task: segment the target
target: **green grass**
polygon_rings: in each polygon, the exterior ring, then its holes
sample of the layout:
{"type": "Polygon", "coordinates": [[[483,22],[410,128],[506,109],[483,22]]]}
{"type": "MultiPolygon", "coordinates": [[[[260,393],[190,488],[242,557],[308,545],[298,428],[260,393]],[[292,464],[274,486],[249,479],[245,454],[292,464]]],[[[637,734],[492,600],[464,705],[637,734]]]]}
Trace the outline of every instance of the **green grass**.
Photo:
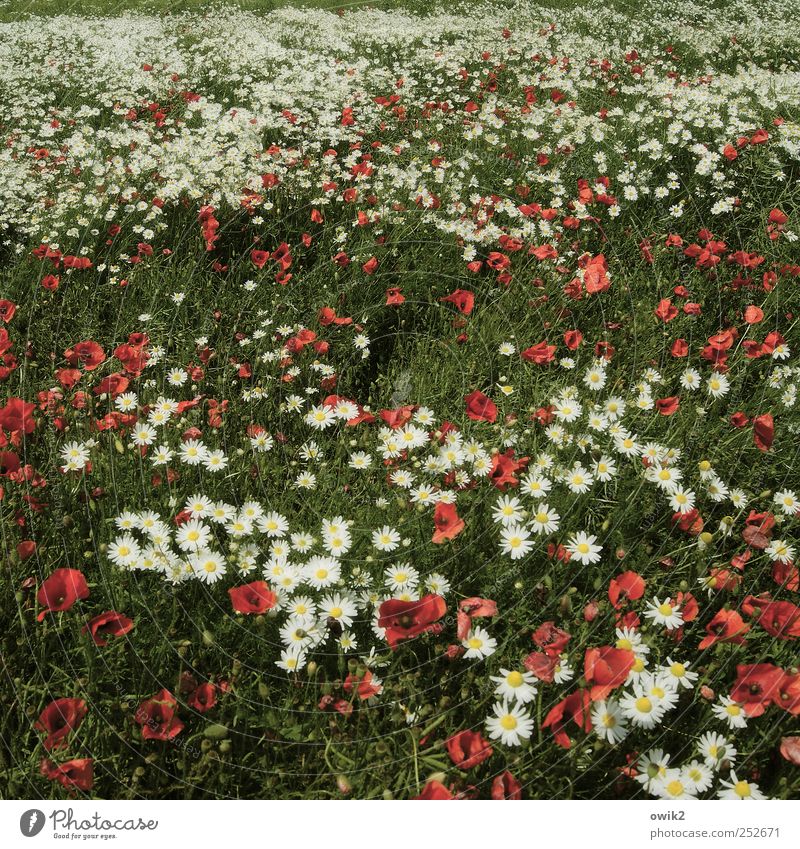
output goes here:
{"type": "MultiPolygon", "coordinates": [[[[787,277],[771,292],[731,287],[734,272],[723,264],[717,279],[662,244],[673,229],[690,241],[707,225],[734,250],[763,254],[776,266],[797,263],[796,244],[767,238],[765,214],[777,205],[796,223],[800,210],[797,162],[781,163],[787,179],[778,181],[771,147],[749,149],[731,177],[747,203],[722,217],[711,214],[711,192],[687,180],[679,195],[687,209],[679,222],[669,217],[669,203],[645,199],[628,207],[624,218],[581,229],[567,257],[569,276],[522,253],[515,254],[513,286],[465,270],[462,248],[415,211],[375,228],[354,229],[352,206],[330,205],[323,226],[308,223],[315,192],[290,187],[273,192],[275,207],[257,227],[242,210],[220,204],[221,238],[215,254],[229,265],[224,275],[213,272],[196,224],[198,199],[167,209],[152,258],[133,267],[118,258],[139,240],[132,211],[118,242],[84,224],[70,248],[121,268],[66,275],[55,293],[38,285],[46,266],[30,257],[34,241],[16,256],[11,233],[0,272],[0,295],[19,305],[10,330],[21,363],[1,389],[29,401],[51,388],[67,348],[89,337],[110,351],[142,327],[165,352],[165,366],[196,364],[201,346],[215,351],[195,392],[232,405],[211,437],[230,457],[231,467],[218,477],[182,466],[178,481],[153,485],[150,468],[120,433],[89,428],[109,407],[90,394],[87,411],[65,403],[63,434],[45,420],[20,452],[48,477],[47,489],[8,485],[2,508],[0,798],[64,797],[66,790],[40,776],[41,738],[31,724],[52,698],[82,697],[91,710],[68,752],[95,759],[95,796],[102,798],[406,798],[417,794],[432,774],[487,796],[493,776],[508,768],[524,782],[526,797],[586,799],[639,796],[638,786],[618,778],[628,750],[656,745],[688,761],[697,730],[721,730],[696,692],[654,735],[620,749],[585,735],[569,751],[555,748],[541,720],[569,687],[540,688],[531,745],[515,751],[496,745],[492,762],[466,774],[452,767],[443,740],[463,727],[480,728],[494,701],[491,681],[501,659],[518,664],[532,648],[531,631],[549,619],[571,631],[576,683],[581,681],[584,648],[613,642],[613,612],[605,599],[609,579],[626,567],[648,578],[648,595],[693,591],[703,612],[676,645],[651,626],[643,629],[660,661],[678,650],[719,694],[727,693],[739,663],[795,664],[795,645],[753,627],[745,652],[730,644],[696,652],[709,616],[725,603],[737,608],[747,594],[778,590],[759,554],[734,593],[705,595],[697,580],[740,551],[744,512],[735,515],[736,536],[728,540],[719,528],[731,505],[702,504],[712,543],[707,550],[672,527],[664,500],[643,483],[636,463],[625,464],[618,482],[599,486],[589,500],[560,491],[550,501],[570,528],[601,534],[606,558],[594,571],[550,560],[542,548],[519,563],[500,556],[490,516],[497,492],[484,483],[459,495],[458,506],[467,528],[455,541],[431,550],[432,520],[381,479],[354,482],[345,465],[352,450],[375,448],[371,429],[316,436],[327,452],[313,493],[293,489],[298,447],[313,434],[277,402],[315,380],[313,350],[297,354],[298,384],[269,383],[274,365],[257,366],[269,399],[244,402],[232,360],[258,363],[258,354],[275,347],[270,338],[243,349],[234,334],[254,335],[262,309],[277,324],[301,323],[332,343],[338,392],[376,410],[418,402],[494,448],[515,433],[518,454],[534,457],[549,446],[542,428],[529,421],[532,412],[579,379],[595,341],[615,346],[606,393],[625,393],[649,365],[666,377],[658,396],[672,394],[685,363],[668,355],[675,336],[688,338],[694,367],[707,337],[732,324],[750,302],[765,310],[764,330],[779,329],[797,354],[798,281],[787,277]],[[455,589],[442,637],[428,636],[385,658],[384,693],[377,704],[358,704],[349,719],[317,707],[323,695],[343,696],[343,678],[364,666],[328,641],[304,674],[289,678],[273,665],[278,639],[274,616],[233,617],[225,589],[240,580],[172,587],[149,574],[112,568],[107,556],[115,516],[127,509],[154,509],[169,517],[198,489],[215,499],[258,499],[316,533],[320,518],[342,513],[367,529],[396,523],[420,572],[443,571],[455,589]],[[206,716],[180,709],[187,728],[173,742],[144,742],[133,717],[140,702],[163,686],[177,693],[186,674],[231,684],[206,716]],[[444,652],[455,641],[454,602],[471,594],[498,600],[502,616],[487,627],[498,639],[498,654],[485,663],[450,662],[444,652]],[[576,327],[588,338],[576,371],[544,369],[498,354],[499,343],[512,339],[520,349],[546,338],[554,342],[576,327]],[[92,595],[74,609],[36,621],[35,587],[56,567],[83,569],[92,595]],[[604,296],[574,301],[563,292],[583,251],[607,256],[614,284],[604,296]],[[296,256],[295,279],[284,289],[255,272],[249,258],[256,236],[270,249],[290,238],[296,256]],[[87,617],[112,608],[133,618],[136,629],[99,650],[80,630],[87,617]],[[702,314],[660,324],[652,310],[680,282],[703,304],[702,314]],[[316,322],[322,305],[366,324],[372,355],[363,360],[345,333],[316,322]],[[65,441],[95,438],[91,476],[60,475],[58,451],[65,441]],[[246,423],[258,422],[287,440],[266,455],[238,454],[246,423]],[[476,387],[488,392],[501,408],[496,426],[467,420],[462,398],[476,387]],[[477,307],[464,329],[440,299],[459,287],[476,291],[477,307]],[[358,260],[345,270],[333,267],[340,227],[351,232],[345,250],[358,260]],[[407,299],[402,311],[385,308],[385,289],[399,286],[407,299]],[[36,559],[22,562],[15,550],[21,539],[37,540],[36,559]],[[381,259],[378,273],[366,278],[359,265],[373,253],[381,259]],[[587,622],[582,611],[593,600],[601,604],[598,618],[587,622]],[[640,240],[652,239],[654,263],[644,261],[640,240]],[[47,510],[37,513],[23,496],[46,500],[47,510]],[[504,399],[496,386],[513,383],[514,395],[504,399]],[[255,293],[242,288],[251,277],[262,281],[255,293]],[[311,248],[299,246],[305,231],[315,234],[311,248]],[[386,510],[375,504],[380,494],[392,498],[386,510]],[[501,424],[513,412],[521,424],[501,424]]],[[[730,396],[718,402],[686,396],[674,418],[633,413],[639,437],[682,448],[681,466],[696,485],[698,462],[709,459],[725,482],[745,488],[759,510],[781,486],[797,487],[796,411],[782,411],[774,450],[766,455],[728,421],[736,409],[752,417],[779,405],[766,385],[772,359],[747,361],[738,349],[730,396]]],[[[425,133],[398,162],[431,159],[425,141],[435,135],[452,158],[476,150],[475,192],[511,198],[540,145],[515,138],[516,162],[411,108],[425,133]]],[[[774,709],[736,737],[742,765],[772,797],[796,798],[800,792],[799,772],[776,754],[779,739],[793,730],[792,718],[774,709]]],[[[0,21],[60,13],[113,15],[129,9],[151,13],[206,11],[202,2],[41,3],[0,5],[0,21]]],[[[589,144],[559,165],[570,193],[580,178],[598,173],[589,144]]],[[[641,138],[634,123],[609,146],[609,170],[619,171],[641,138]]],[[[371,557],[365,544],[353,559],[376,581],[395,556],[371,557]]],[[[690,175],[695,161],[687,152],[655,167],[654,185],[673,170],[690,175]]],[[[237,103],[233,83],[198,80],[226,108],[237,103]]],[[[515,77],[501,77],[498,95],[514,103],[525,97],[515,77]]],[[[687,43],[682,67],[691,76],[709,60],[687,43]]],[[[171,391],[158,369],[155,387],[133,382],[144,400],[171,391]]],[[[206,427],[207,407],[186,411],[179,428],[206,427]]],[[[409,135],[399,122],[381,135],[388,147],[409,135]]],[[[591,114],[607,100],[600,87],[585,94],[591,114]]],[[[110,361],[84,380],[85,388],[120,366],[110,361]]],[[[241,0],[240,8],[264,12],[283,4],[241,0]]],[[[357,634],[364,653],[376,641],[365,622],[357,634]]],[[[734,71],[739,58],[732,52],[720,58],[718,72],[734,71]]],[[[423,4],[392,2],[372,6],[422,11],[423,4]]],[[[783,117],[797,120],[799,103],[780,103],[783,117]]],[[[758,118],[767,127],[776,109],[755,105],[758,118]]],[[[98,133],[116,121],[103,112],[91,128],[98,133]]],[[[58,106],[76,105],[67,79],[58,106]]],[[[639,95],[624,91],[615,104],[627,109],[639,95]]],[[[487,70],[475,56],[469,58],[473,75],[487,70]]],[[[308,6],[337,9],[343,4],[310,1],[308,6]]],[[[436,94],[432,71],[421,89],[436,94]]],[[[779,49],[793,59],[790,36],[779,49]]],[[[796,534],[797,519],[789,519],[785,533],[796,534]]],[[[377,60],[396,60],[376,48],[377,60]]]]}

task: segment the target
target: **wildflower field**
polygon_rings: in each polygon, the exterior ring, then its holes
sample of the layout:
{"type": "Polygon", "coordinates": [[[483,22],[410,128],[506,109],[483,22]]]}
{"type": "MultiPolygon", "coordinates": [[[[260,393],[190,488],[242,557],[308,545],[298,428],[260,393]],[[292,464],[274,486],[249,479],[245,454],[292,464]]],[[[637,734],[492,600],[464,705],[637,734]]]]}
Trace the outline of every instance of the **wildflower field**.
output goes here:
{"type": "Polygon", "coordinates": [[[250,0],[234,5],[81,2],[62,15],[56,2],[0,3],[0,657],[0,797],[9,798],[783,799],[800,797],[800,577],[797,564],[800,529],[800,243],[800,30],[800,2],[584,1],[284,5],[250,0]]]}

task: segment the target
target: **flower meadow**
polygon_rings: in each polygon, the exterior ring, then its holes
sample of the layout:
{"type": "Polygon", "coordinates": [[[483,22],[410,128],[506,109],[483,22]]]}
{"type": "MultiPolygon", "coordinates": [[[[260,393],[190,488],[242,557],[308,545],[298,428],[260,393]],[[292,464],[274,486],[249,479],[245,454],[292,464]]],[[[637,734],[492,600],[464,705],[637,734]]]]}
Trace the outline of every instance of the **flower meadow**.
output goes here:
{"type": "Polygon", "coordinates": [[[476,3],[461,6],[248,10],[226,5],[166,14],[3,15],[0,34],[0,509],[2,513],[0,791],[5,798],[787,799],[800,797],[800,418],[796,399],[800,382],[800,62],[799,3],[600,2],[476,3]]]}

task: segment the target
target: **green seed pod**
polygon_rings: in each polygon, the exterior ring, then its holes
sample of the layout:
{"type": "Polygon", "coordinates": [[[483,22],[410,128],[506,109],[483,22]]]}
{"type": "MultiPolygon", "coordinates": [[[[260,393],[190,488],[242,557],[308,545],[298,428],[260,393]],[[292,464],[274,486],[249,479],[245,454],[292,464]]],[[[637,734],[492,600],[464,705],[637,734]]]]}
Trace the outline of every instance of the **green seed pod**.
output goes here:
{"type": "Polygon", "coordinates": [[[204,736],[209,739],[216,740],[221,740],[227,738],[228,734],[228,729],[225,725],[219,724],[213,724],[206,727],[203,732],[204,736]]]}

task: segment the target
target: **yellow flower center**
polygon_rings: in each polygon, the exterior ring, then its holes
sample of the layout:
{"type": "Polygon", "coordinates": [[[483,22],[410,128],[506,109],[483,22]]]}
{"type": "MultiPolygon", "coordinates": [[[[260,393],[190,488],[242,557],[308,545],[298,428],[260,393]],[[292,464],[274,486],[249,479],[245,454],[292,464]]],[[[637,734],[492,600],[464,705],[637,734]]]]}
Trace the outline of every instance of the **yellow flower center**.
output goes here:
{"type": "Polygon", "coordinates": [[[509,673],[506,679],[508,685],[515,688],[519,687],[523,682],[523,677],[521,673],[517,671],[513,671],[509,673]]]}
{"type": "Polygon", "coordinates": [[[518,723],[516,718],[512,714],[507,714],[500,719],[500,725],[506,730],[510,731],[516,728],[518,723]]]}
{"type": "Polygon", "coordinates": [[[752,796],[750,786],[748,782],[744,780],[740,780],[735,784],[733,789],[737,796],[743,799],[752,796]]]}
{"type": "Polygon", "coordinates": [[[641,713],[650,713],[652,710],[652,703],[650,699],[646,697],[641,697],[636,700],[635,705],[637,711],[641,713]]]}

